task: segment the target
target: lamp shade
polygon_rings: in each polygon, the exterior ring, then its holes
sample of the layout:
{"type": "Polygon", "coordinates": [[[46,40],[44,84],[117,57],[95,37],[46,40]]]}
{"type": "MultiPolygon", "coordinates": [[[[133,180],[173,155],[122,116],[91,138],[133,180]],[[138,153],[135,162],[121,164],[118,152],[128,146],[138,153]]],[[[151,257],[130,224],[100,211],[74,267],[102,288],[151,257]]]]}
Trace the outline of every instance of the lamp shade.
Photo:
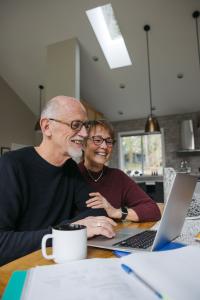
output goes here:
{"type": "Polygon", "coordinates": [[[148,116],[145,126],[145,132],[148,133],[160,133],[160,127],[158,121],[155,116],[153,116],[152,114],[148,116]]]}

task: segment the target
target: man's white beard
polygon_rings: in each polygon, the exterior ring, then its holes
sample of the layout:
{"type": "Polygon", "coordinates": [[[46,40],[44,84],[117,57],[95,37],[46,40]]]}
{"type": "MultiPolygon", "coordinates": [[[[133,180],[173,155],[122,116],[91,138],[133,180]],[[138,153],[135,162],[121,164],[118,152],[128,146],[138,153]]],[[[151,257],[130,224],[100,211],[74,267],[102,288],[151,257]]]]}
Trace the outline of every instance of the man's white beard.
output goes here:
{"type": "Polygon", "coordinates": [[[68,151],[68,155],[73,158],[76,162],[79,162],[82,155],[82,149],[74,149],[70,148],[68,151]]]}

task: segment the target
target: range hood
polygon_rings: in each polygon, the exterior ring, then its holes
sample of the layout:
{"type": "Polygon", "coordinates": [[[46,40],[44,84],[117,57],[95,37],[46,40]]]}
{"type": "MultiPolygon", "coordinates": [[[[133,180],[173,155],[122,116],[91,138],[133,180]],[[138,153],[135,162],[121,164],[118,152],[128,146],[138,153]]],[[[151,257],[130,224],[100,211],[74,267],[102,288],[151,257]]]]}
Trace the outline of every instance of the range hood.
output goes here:
{"type": "Polygon", "coordinates": [[[189,120],[183,120],[181,124],[181,149],[184,150],[195,150],[194,132],[193,126],[193,122],[190,118],[189,120]]]}

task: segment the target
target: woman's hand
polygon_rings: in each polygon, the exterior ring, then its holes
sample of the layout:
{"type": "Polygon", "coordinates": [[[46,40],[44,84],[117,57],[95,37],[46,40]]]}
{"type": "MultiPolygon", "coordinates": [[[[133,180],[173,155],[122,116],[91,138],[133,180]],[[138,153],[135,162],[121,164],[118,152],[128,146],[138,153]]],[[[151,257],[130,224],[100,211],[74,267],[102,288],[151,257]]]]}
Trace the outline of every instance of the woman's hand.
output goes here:
{"type": "Polygon", "coordinates": [[[117,209],[112,206],[99,192],[94,192],[89,194],[92,198],[86,201],[86,203],[87,207],[94,208],[92,209],[99,208],[103,208],[106,210],[107,214],[110,218],[119,219],[121,218],[121,209],[117,209]]]}

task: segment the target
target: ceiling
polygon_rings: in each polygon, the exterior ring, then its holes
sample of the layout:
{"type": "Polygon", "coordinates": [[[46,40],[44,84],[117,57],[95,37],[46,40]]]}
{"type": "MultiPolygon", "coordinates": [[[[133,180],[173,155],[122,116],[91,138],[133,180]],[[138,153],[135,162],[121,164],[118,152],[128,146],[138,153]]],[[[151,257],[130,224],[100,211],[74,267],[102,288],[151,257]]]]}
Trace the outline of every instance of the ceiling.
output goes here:
{"type": "Polygon", "coordinates": [[[146,42],[146,37],[143,28],[145,24],[150,24],[149,40],[152,92],[152,102],[156,109],[155,114],[159,116],[180,113],[200,111],[200,71],[198,58],[195,21],[192,16],[193,11],[200,10],[200,0],[112,0],[108,1],[102,0],[33,0],[0,0],[0,74],[33,112],[37,115],[39,108],[39,97],[38,84],[45,84],[46,50],[47,45],[75,37],[79,40],[81,52],[81,97],[87,101],[112,121],[141,118],[146,116],[149,112],[149,99],[146,42]],[[132,66],[111,70],[108,65],[98,43],[85,13],[86,10],[108,3],[111,3],[130,56],[133,63],[132,66]],[[177,74],[184,74],[182,79],[177,78],[177,74]],[[97,63],[93,59],[94,55],[98,57],[97,63]],[[119,88],[121,84],[125,85],[124,89],[119,88]]]}

